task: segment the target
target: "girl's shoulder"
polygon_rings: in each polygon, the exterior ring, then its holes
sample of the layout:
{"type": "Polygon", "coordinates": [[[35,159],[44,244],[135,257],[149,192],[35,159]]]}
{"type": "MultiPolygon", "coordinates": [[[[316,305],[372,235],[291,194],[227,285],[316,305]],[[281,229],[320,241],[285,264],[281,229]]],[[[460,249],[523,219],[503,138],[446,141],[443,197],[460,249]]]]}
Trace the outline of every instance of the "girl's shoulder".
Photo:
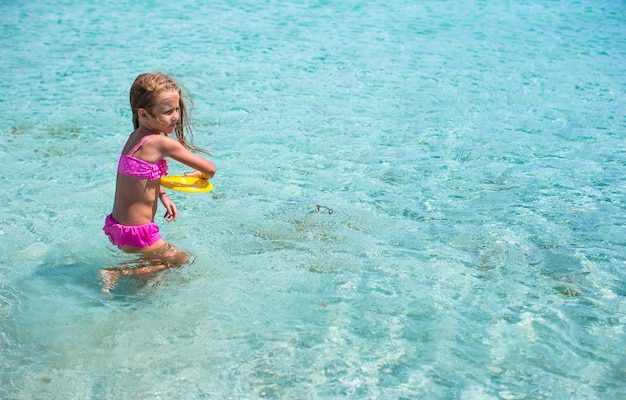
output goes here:
{"type": "Polygon", "coordinates": [[[146,142],[151,143],[149,147],[156,151],[160,152],[162,156],[168,157],[186,151],[185,147],[175,138],[169,136],[163,135],[159,135],[146,142]]]}
{"type": "Polygon", "coordinates": [[[168,147],[180,145],[180,142],[176,139],[166,135],[154,135],[156,136],[152,138],[148,141],[151,142],[156,147],[162,148],[163,147],[168,147]]]}
{"type": "Polygon", "coordinates": [[[157,134],[152,134],[144,137],[140,140],[143,147],[163,147],[161,146],[179,142],[175,139],[165,135],[157,134]]]}
{"type": "Polygon", "coordinates": [[[122,151],[123,154],[133,154],[138,151],[142,148],[151,147],[157,145],[161,143],[160,138],[164,136],[156,134],[150,134],[142,136],[139,136],[134,133],[131,134],[124,147],[122,151]]]}

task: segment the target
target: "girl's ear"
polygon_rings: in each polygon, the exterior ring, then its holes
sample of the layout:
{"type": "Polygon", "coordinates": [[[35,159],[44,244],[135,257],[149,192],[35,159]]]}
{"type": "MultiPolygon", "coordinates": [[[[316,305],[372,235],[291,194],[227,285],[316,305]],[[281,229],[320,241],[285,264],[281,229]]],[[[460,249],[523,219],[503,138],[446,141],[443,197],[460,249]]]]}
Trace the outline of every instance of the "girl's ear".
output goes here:
{"type": "Polygon", "coordinates": [[[147,119],[148,115],[147,111],[143,108],[139,108],[141,109],[138,109],[138,115],[140,119],[147,119]]]}

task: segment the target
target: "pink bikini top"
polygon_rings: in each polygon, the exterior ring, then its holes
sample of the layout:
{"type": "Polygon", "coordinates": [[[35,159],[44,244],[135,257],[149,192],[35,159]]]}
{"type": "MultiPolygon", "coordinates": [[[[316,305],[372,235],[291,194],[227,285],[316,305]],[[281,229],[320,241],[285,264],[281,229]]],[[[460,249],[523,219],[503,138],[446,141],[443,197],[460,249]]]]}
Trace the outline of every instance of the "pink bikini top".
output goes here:
{"type": "Polygon", "coordinates": [[[133,155],[139,150],[144,143],[155,135],[148,135],[132,150],[130,154],[121,154],[118,164],[118,173],[133,177],[154,180],[159,179],[167,174],[168,168],[166,160],[162,159],[155,163],[151,163],[134,157],[133,155]]]}

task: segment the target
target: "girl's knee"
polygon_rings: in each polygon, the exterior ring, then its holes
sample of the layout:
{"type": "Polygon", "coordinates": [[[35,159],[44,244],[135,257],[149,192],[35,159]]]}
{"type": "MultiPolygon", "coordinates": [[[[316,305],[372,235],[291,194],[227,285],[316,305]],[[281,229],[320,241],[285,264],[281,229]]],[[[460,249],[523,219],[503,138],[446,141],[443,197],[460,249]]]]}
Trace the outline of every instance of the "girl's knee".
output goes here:
{"type": "Polygon", "coordinates": [[[174,265],[176,266],[180,266],[187,263],[189,260],[189,256],[187,252],[182,250],[175,250],[175,252],[171,259],[174,265]]]}
{"type": "Polygon", "coordinates": [[[167,265],[167,267],[179,267],[187,263],[190,259],[190,254],[183,250],[177,250],[175,246],[169,243],[165,242],[165,244],[157,249],[148,252],[144,252],[143,257],[149,259],[158,260],[163,263],[167,265]]]}
{"type": "Polygon", "coordinates": [[[178,267],[183,265],[187,263],[190,259],[189,255],[186,251],[182,250],[177,250],[176,247],[169,243],[168,243],[163,247],[163,251],[162,257],[170,263],[171,263],[173,267],[178,267]]]}

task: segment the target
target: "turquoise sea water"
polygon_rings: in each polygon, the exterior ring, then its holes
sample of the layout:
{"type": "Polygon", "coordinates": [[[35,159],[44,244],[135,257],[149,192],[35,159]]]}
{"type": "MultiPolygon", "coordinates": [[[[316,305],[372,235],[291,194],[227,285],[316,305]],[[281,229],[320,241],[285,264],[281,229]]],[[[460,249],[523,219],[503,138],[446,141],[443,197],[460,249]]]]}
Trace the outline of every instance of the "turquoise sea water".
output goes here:
{"type": "MultiPolygon", "coordinates": [[[[0,104],[2,111],[0,163],[4,184],[0,194],[0,390],[1,399],[335,399],[616,399],[626,396],[626,35],[626,2],[609,0],[551,1],[412,0],[144,2],[106,0],[93,4],[75,0],[18,2],[0,0],[0,104]],[[126,279],[108,296],[99,293],[96,271],[128,261],[102,234],[103,219],[111,210],[116,161],[132,126],[127,90],[139,72],[166,71],[183,82],[194,97],[195,143],[211,150],[218,169],[210,195],[172,193],[181,214],[174,224],[158,219],[164,238],[196,255],[194,264],[165,272],[145,287],[126,279]]],[[[172,173],[186,171],[172,162],[172,173]]]]}

